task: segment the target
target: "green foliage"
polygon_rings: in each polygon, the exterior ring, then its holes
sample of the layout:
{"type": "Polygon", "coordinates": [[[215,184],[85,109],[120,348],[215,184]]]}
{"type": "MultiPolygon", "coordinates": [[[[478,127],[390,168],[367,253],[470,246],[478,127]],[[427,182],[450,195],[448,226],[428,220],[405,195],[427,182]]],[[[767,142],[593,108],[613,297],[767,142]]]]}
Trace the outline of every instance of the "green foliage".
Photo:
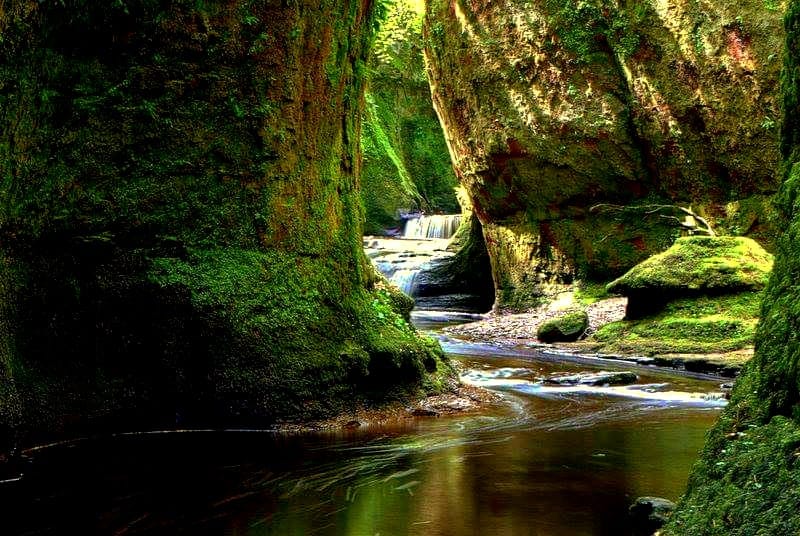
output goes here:
{"type": "Polygon", "coordinates": [[[647,2],[638,2],[628,11],[615,6],[609,6],[607,2],[589,2],[581,0],[574,0],[567,2],[552,0],[547,0],[545,4],[549,15],[549,22],[562,45],[575,55],[576,62],[580,64],[591,63],[608,51],[603,46],[604,42],[615,52],[624,58],[633,55],[639,47],[642,38],[631,25],[631,20],[637,21],[647,17],[647,2]]]}
{"type": "Polygon", "coordinates": [[[387,13],[376,36],[374,50],[369,62],[369,89],[361,139],[364,158],[362,186],[362,198],[366,215],[365,234],[381,234],[384,229],[398,225],[398,210],[422,209],[431,212],[459,212],[454,192],[456,183],[443,133],[432,106],[422,51],[422,3],[414,0],[397,0],[386,5],[387,13]]]}
{"type": "Polygon", "coordinates": [[[422,52],[422,26],[424,15],[424,3],[418,0],[389,0],[382,3],[385,13],[376,34],[371,61],[371,76],[385,80],[395,80],[405,84],[412,82],[420,84],[427,83],[422,52]]]}
{"type": "Polygon", "coordinates": [[[797,506],[800,502],[800,427],[794,419],[778,416],[759,427],[748,424],[742,412],[737,419],[737,408],[733,408],[718,423],[690,477],[689,490],[677,511],[673,513],[665,533],[686,536],[765,536],[800,533],[800,518],[797,514],[797,506]]]}

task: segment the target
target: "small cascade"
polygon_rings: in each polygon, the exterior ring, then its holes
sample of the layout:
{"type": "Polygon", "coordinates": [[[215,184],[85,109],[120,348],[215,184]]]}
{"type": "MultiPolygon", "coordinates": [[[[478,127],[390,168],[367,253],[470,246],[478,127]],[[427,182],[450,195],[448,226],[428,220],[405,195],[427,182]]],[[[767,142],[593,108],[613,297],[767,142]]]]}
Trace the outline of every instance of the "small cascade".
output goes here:
{"type": "Polygon", "coordinates": [[[448,250],[450,240],[457,230],[462,220],[462,215],[432,215],[407,219],[404,236],[400,237],[388,237],[366,236],[363,243],[365,252],[379,271],[393,284],[405,293],[415,299],[416,306],[420,309],[458,311],[474,311],[478,297],[469,293],[469,289],[454,288],[447,275],[439,271],[456,253],[448,250]]]}
{"type": "Polygon", "coordinates": [[[398,287],[402,291],[410,296],[414,296],[414,288],[416,279],[420,272],[420,269],[398,269],[390,276],[390,281],[398,287]]]}
{"type": "Polygon", "coordinates": [[[448,240],[444,239],[400,239],[369,237],[364,240],[365,251],[376,267],[383,275],[404,292],[412,297],[416,295],[420,285],[424,285],[427,273],[445,259],[452,257],[455,253],[446,251],[448,240]]]}
{"type": "Polygon", "coordinates": [[[456,215],[441,215],[421,216],[407,220],[404,234],[404,238],[417,239],[449,239],[454,235],[461,222],[462,216],[458,214],[456,215]]]}

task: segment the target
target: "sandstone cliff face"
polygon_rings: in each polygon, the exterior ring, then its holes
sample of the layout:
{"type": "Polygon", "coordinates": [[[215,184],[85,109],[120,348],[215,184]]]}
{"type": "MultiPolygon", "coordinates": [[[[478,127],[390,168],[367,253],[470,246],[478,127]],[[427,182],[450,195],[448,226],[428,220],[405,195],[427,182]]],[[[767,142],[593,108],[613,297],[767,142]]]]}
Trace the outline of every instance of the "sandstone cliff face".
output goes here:
{"type": "Polygon", "coordinates": [[[794,0],[789,5],[786,17],[786,45],[783,96],[784,125],[781,137],[782,163],[780,175],[784,180],[776,200],[781,213],[780,226],[784,231],[778,240],[774,269],[765,293],[756,339],[756,353],[737,380],[729,405],[710,434],[699,461],[694,465],[687,492],[663,533],[678,535],[713,535],[800,534],[800,512],[797,507],[800,497],[800,344],[798,336],[800,292],[796,276],[800,268],[800,206],[797,201],[800,190],[800,66],[800,3],[794,0]]]}
{"type": "Polygon", "coordinates": [[[656,2],[521,0],[486,1],[431,0],[426,23],[427,53],[435,106],[443,124],[460,181],[465,185],[481,220],[493,265],[499,306],[523,307],[577,275],[602,278],[616,275],[669,244],[676,235],[663,218],[645,215],[647,211],[589,212],[594,205],[690,204],[727,231],[758,236],[767,224],[765,197],[776,190],[777,135],[780,118],[776,99],[783,34],[781,19],[785,3],[750,0],[739,2],[671,0],[656,2]]]}
{"type": "Polygon", "coordinates": [[[337,0],[285,2],[212,1],[40,2],[17,0],[0,7],[0,244],[0,433],[6,440],[13,430],[56,432],[90,426],[105,418],[116,427],[128,426],[309,416],[333,411],[335,401],[401,384],[413,385],[438,364],[436,344],[421,340],[393,309],[404,300],[375,286],[376,280],[361,250],[358,147],[366,54],[374,22],[371,2],[337,0]]]}

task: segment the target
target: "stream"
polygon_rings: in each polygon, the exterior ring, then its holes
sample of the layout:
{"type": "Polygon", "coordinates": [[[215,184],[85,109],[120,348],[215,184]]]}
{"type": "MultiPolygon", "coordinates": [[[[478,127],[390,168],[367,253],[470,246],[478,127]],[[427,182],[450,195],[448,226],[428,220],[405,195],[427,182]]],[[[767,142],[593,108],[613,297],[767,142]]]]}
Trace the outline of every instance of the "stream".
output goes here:
{"type": "Polygon", "coordinates": [[[407,419],[392,424],[321,433],[278,434],[267,431],[194,431],[121,435],[39,450],[31,454],[35,462],[20,483],[0,486],[4,534],[91,534],[366,535],[629,535],[627,509],[634,498],[648,494],[675,500],[683,491],[688,472],[724,401],[715,396],[721,379],[550,354],[532,350],[519,351],[449,340],[437,334],[443,325],[468,319],[468,315],[415,314],[417,326],[440,337],[449,356],[463,365],[463,380],[501,393],[502,403],[477,414],[407,419]],[[539,380],[550,375],[631,369],[638,377],[635,386],[547,386],[539,380]]]}

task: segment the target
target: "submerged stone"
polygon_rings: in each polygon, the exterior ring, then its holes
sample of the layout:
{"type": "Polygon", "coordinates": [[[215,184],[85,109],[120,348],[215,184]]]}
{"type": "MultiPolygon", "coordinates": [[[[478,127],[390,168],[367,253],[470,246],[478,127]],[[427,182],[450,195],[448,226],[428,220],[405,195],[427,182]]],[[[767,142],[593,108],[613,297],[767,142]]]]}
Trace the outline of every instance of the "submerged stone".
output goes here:
{"type": "Polygon", "coordinates": [[[554,376],[544,379],[545,383],[561,385],[589,385],[593,386],[614,385],[627,385],[635,383],[639,377],[631,371],[609,372],[608,370],[595,373],[582,373],[570,375],[554,376]]]}
{"type": "Polygon", "coordinates": [[[663,498],[646,496],[637,498],[633,504],[629,507],[629,515],[634,526],[633,528],[635,536],[650,536],[667,522],[676,505],[673,502],[663,498]]]}

